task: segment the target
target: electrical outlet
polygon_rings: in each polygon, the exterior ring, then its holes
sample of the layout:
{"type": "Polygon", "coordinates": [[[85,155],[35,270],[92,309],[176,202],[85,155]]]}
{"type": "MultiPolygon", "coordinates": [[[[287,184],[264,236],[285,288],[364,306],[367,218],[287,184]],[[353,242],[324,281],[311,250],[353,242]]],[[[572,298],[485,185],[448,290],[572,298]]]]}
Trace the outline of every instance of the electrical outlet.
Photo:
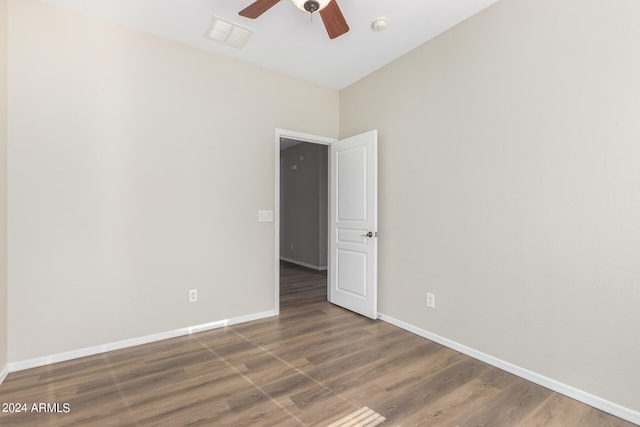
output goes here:
{"type": "Polygon", "coordinates": [[[435,308],[435,295],[431,293],[427,293],[426,296],[426,307],[429,308],[435,308]]]}
{"type": "Polygon", "coordinates": [[[194,303],[192,302],[196,302],[198,298],[197,295],[197,289],[191,289],[193,290],[189,290],[188,297],[189,295],[189,302],[194,303]]]}

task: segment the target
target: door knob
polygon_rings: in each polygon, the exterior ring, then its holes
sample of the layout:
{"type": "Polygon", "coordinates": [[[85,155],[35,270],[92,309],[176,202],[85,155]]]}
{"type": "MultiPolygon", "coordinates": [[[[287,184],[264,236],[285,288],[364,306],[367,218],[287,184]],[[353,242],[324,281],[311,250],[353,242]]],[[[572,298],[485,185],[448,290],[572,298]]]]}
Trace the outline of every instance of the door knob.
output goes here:
{"type": "Polygon", "coordinates": [[[370,231],[366,234],[360,235],[363,237],[369,237],[369,238],[373,237],[373,232],[370,231]]]}

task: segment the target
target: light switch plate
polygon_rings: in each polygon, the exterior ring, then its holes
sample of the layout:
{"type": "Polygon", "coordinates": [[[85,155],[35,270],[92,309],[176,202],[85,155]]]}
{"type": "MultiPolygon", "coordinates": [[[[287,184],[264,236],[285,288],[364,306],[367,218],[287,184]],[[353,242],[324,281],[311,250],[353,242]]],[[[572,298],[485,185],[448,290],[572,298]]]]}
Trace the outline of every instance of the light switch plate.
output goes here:
{"type": "Polygon", "coordinates": [[[259,210],[258,215],[258,221],[261,222],[273,222],[273,211],[269,210],[259,210]]]}

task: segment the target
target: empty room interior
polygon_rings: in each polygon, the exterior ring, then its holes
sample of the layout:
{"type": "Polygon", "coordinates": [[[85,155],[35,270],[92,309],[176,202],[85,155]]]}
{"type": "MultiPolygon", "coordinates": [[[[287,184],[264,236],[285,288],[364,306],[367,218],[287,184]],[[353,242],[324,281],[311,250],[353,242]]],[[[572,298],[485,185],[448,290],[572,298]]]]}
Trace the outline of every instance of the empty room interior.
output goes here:
{"type": "Polygon", "coordinates": [[[316,2],[253,0],[0,0],[0,425],[429,426],[631,426],[640,424],[640,8],[638,0],[431,0],[415,2],[337,0],[316,2]],[[217,40],[219,21],[238,32],[217,40]]]}

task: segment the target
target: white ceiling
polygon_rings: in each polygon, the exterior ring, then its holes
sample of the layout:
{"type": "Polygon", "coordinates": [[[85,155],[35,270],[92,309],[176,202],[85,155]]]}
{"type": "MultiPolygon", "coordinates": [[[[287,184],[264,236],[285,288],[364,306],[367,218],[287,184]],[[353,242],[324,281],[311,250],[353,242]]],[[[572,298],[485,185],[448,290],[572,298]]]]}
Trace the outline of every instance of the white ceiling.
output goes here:
{"type": "Polygon", "coordinates": [[[333,40],[329,40],[319,15],[310,16],[296,8],[290,0],[282,0],[256,20],[241,17],[237,13],[254,0],[42,0],[43,2],[71,9],[128,27],[282,73],[334,89],[342,89],[496,2],[498,0],[337,0],[350,28],[348,33],[333,40]],[[204,34],[214,14],[252,29],[254,33],[242,50],[203,38],[204,34]],[[389,27],[383,32],[374,32],[371,27],[372,20],[382,16],[389,20],[389,27]]]}

